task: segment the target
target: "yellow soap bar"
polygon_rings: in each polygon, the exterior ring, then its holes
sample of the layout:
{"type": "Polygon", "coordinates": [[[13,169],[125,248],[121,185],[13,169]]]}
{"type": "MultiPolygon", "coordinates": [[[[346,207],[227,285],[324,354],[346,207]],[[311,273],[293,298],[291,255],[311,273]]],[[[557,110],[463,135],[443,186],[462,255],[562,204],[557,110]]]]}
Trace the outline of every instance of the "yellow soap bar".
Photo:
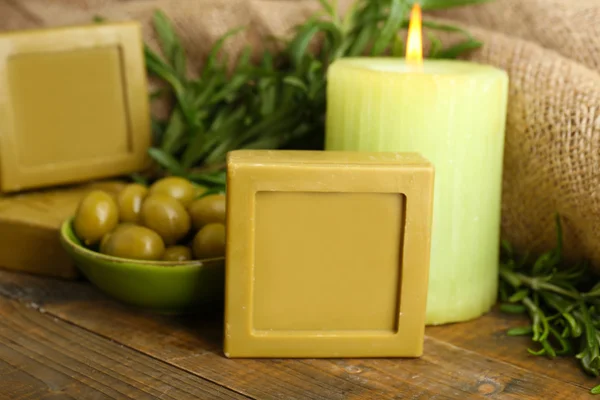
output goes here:
{"type": "Polygon", "coordinates": [[[11,192],[120,175],[137,171],[145,167],[148,160],[146,152],[151,140],[149,107],[141,30],[138,23],[119,23],[18,32],[0,34],[0,192],[11,192]]]}
{"type": "Polygon", "coordinates": [[[224,352],[227,357],[415,357],[422,355],[428,278],[433,195],[434,169],[430,162],[417,154],[399,153],[239,150],[228,154],[226,295],[224,352]]]}
{"type": "Polygon", "coordinates": [[[66,252],[60,242],[60,227],[65,220],[73,216],[80,201],[90,190],[101,190],[116,196],[126,183],[119,181],[111,180],[95,182],[79,186],[63,187],[59,189],[40,190],[14,194],[0,197],[0,268],[40,275],[72,279],[80,276],[71,258],[66,252]]]}

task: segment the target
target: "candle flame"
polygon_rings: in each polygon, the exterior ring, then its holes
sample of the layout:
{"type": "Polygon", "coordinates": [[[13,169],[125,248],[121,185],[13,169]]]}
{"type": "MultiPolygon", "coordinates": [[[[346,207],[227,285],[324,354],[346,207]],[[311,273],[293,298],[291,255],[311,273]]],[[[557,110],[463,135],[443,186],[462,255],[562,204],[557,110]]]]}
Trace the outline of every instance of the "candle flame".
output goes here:
{"type": "Polygon", "coordinates": [[[406,55],[406,60],[409,65],[422,65],[423,63],[422,25],[422,14],[420,4],[415,3],[412,8],[408,32],[406,55]]]}

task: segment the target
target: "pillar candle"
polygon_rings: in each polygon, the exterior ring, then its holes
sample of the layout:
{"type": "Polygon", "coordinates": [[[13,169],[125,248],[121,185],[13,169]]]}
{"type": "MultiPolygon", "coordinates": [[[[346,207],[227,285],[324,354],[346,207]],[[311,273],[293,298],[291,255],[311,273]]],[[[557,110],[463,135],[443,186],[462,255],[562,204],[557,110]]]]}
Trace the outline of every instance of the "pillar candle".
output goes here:
{"type": "Polygon", "coordinates": [[[473,319],[488,311],[497,299],[498,261],[500,228],[502,172],[508,81],[507,73],[492,67],[464,61],[444,60],[426,60],[417,68],[398,58],[365,58],[342,58],[331,65],[328,72],[326,142],[326,150],[399,151],[417,151],[433,162],[435,167],[434,204],[429,285],[426,324],[440,324],[473,319]]]}

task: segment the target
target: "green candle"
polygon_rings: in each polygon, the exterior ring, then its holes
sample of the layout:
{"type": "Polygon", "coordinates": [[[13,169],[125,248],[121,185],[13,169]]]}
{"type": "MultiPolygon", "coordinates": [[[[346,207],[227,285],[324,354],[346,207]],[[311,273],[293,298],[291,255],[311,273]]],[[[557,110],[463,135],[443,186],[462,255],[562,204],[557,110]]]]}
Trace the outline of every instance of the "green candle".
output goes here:
{"type": "Polygon", "coordinates": [[[429,286],[426,323],[438,324],[462,321],[478,317],[490,309],[497,299],[497,284],[503,155],[508,81],[507,73],[493,67],[460,61],[427,60],[420,66],[407,65],[404,60],[391,58],[345,58],[332,63],[328,73],[326,150],[345,150],[419,152],[433,163],[436,169],[429,286]]]}

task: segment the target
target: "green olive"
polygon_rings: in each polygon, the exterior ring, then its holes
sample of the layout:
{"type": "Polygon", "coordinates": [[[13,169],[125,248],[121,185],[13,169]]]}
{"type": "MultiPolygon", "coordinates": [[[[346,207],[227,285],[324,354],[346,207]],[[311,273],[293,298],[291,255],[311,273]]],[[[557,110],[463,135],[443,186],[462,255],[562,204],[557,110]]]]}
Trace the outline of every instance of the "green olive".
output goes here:
{"type": "Polygon", "coordinates": [[[204,226],[195,236],[193,240],[192,248],[195,259],[202,259],[220,257],[225,255],[226,238],[225,227],[223,223],[211,223],[204,226]]]}
{"type": "Polygon", "coordinates": [[[106,246],[111,236],[114,231],[112,231],[107,233],[102,237],[99,247],[101,253],[104,253],[105,246],[106,246]]]}
{"type": "Polygon", "coordinates": [[[138,223],[140,220],[141,205],[149,190],[143,185],[133,183],[128,185],[120,191],[117,197],[117,202],[119,211],[120,222],[127,222],[138,223]]]}
{"type": "Polygon", "coordinates": [[[105,234],[113,230],[118,223],[118,210],[117,205],[112,196],[105,192],[100,190],[93,190],[84,197],[79,204],[75,214],[74,223],[74,230],[76,235],[87,246],[93,245],[99,242],[105,234]]]}
{"type": "Polygon", "coordinates": [[[189,211],[194,229],[199,229],[210,223],[225,223],[226,215],[226,199],[224,195],[220,194],[214,194],[212,195],[208,195],[193,201],[189,207],[189,211]]]}
{"type": "Polygon", "coordinates": [[[183,205],[176,199],[166,194],[158,193],[156,194],[151,194],[143,201],[141,212],[141,220],[142,224],[158,233],[162,238],[167,246],[173,245],[181,239],[186,236],[191,226],[190,217],[183,205]]]}
{"type": "Polygon", "coordinates": [[[131,226],[138,226],[137,224],[126,222],[122,222],[124,223],[119,223],[113,230],[105,234],[102,238],[100,242],[99,247],[100,252],[104,252],[103,250],[112,234],[116,231],[131,226]]]}
{"type": "Polygon", "coordinates": [[[187,261],[192,259],[192,252],[190,248],[186,246],[180,245],[168,247],[163,255],[162,260],[167,261],[187,261]]]}
{"type": "Polygon", "coordinates": [[[114,231],[110,233],[102,240],[101,253],[117,257],[141,260],[160,260],[165,252],[165,246],[161,237],[155,232],[148,228],[131,224],[117,227],[114,231]]]}
{"type": "Polygon", "coordinates": [[[184,206],[188,206],[196,196],[196,188],[189,180],[179,177],[172,176],[161,179],[157,181],[150,186],[150,194],[166,194],[180,201],[184,206]]]}

